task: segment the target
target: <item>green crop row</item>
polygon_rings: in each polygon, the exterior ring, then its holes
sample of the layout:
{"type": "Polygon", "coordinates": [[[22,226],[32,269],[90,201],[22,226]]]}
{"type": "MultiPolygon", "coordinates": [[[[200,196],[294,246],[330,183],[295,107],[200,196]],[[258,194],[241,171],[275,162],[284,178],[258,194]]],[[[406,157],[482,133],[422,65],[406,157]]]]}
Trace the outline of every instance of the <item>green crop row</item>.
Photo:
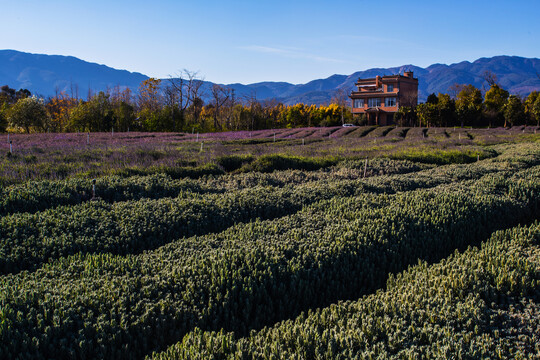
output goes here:
{"type": "MultiPolygon", "coordinates": [[[[94,196],[108,203],[143,199],[144,198],[157,199],[165,197],[175,197],[185,192],[210,193],[219,193],[232,190],[238,190],[255,186],[282,186],[299,184],[309,181],[355,179],[364,177],[364,160],[346,160],[336,166],[320,171],[282,171],[271,173],[252,172],[241,174],[229,174],[217,176],[207,176],[196,180],[187,178],[177,179],[163,173],[144,176],[121,177],[117,175],[102,177],[96,179],[94,195],[92,179],[73,178],[54,181],[50,180],[32,181],[0,189],[0,216],[20,212],[36,212],[64,205],[74,205],[88,201],[94,196]]],[[[377,175],[400,174],[418,171],[427,167],[407,161],[398,161],[382,158],[370,160],[365,172],[366,178],[377,175]]],[[[221,157],[221,161],[227,166],[232,167],[228,162],[232,157],[221,157]]],[[[282,158],[274,156],[261,158],[275,161],[282,158]]],[[[257,162],[253,166],[260,167],[261,162],[257,162]]]]}
{"type": "Polygon", "coordinates": [[[410,173],[406,171],[417,169],[414,164],[408,163],[397,165],[391,161],[372,161],[371,169],[379,169],[383,173],[406,172],[402,175],[382,175],[364,179],[358,178],[359,172],[363,172],[361,161],[348,161],[342,168],[330,173],[322,174],[291,173],[231,175],[225,179],[187,180],[173,180],[165,176],[157,176],[124,180],[117,178],[118,186],[106,184],[106,180],[100,181],[100,190],[108,200],[153,196],[158,198],[115,202],[91,201],[71,206],[63,206],[35,213],[16,213],[0,218],[0,273],[13,273],[27,269],[33,269],[50,260],[77,253],[100,253],[127,254],[155,248],[180,237],[205,234],[222,230],[239,222],[251,221],[257,218],[268,219],[291,214],[312,203],[337,196],[349,196],[363,192],[388,193],[432,187],[442,184],[478,178],[486,174],[526,168],[529,164],[517,165],[509,170],[507,162],[486,161],[470,165],[454,165],[410,173]],[[161,197],[176,194],[175,198],[161,197]]]}
{"type": "Polygon", "coordinates": [[[219,194],[209,194],[203,195],[192,193],[174,198],[164,198],[156,200],[144,199],[136,201],[109,203],[94,201],[72,206],[64,206],[38,213],[20,213],[0,218],[0,273],[11,273],[26,269],[33,269],[50,260],[77,253],[110,252],[116,254],[128,254],[158,247],[177,238],[220,231],[239,222],[251,221],[257,218],[268,219],[286,215],[300,210],[304,205],[335,196],[353,194],[361,187],[354,187],[350,184],[322,184],[316,183],[290,188],[268,188],[258,187],[219,194]]]}
{"type": "Polygon", "coordinates": [[[527,227],[520,227],[496,233],[479,248],[470,248],[463,253],[457,253],[441,262],[431,266],[423,262],[398,275],[389,277],[386,289],[352,302],[342,302],[323,309],[304,313],[294,320],[289,320],[238,339],[231,333],[194,331],[165,352],[153,354],[152,359],[342,359],[400,359],[445,358],[475,359],[494,358],[531,359],[540,357],[540,223],[527,227]]]}
{"type": "Polygon", "coordinates": [[[0,215],[22,212],[36,212],[63,205],[74,205],[90,200],[94,195],[102,200],[108,202],[135,200],[146,198],[176,197],[183,192],[213,192],[213,189],[205,188],[195,180],[189,179],[174,180],[169,176],[162,174],[157,174],[146,176],[136,176],[125,178],[118,176],[108,176],[96,179],[95,188],[95,195],[93,191],[93,183],[92,179],[73,178],[55,181],[47,180],[26,182],[22,184],[9,186],[0,191],[0,215]]]}
{"type": "Polygon", "coordinates": [[[496,152],[492,150],[488,151],[485,149],[455,149],[447,150],[449,149],[416,148],[413,148],[393,153],[389,156],[394,159],[408,160],[416,162],[420,162],[432,164],[438,164],[471,163],[476,161],[479,159],[484,159],[496,156],[496,152]]]}
{"type": "MultiPolygon", "coordinates": [[[[427,169],[430,166],[404,161],[392,160],[385,158],[369,159],[367,166],[364,159],[357,160],[347,159],[341,161],[336,165],[317,171],[304,171],[292,170],[264,173],[253,171],[247,173],[203,176],[196,180],[187,178],[178,179],[164,173],[142,176],[108,176],[96,179],[95,196],[106,202],[131,201],[145,198],[156,199],[167,197],[175,197],[185,192],[211,193],[242,189],[257,186],[282,186],[302,184],[308,181],[320,181],[353,180],[375,176],[411,173],[427,169]]],[[[20,212],[37,212],[63,205],[79,204],[90,200],[94,194],[92,190],[92,179],[71,178],[63,180],[32,181],[17,185],[0,188],[0,216],[20,212]]],[[[497,151],[500,155],[492,161],[503,161],[512,165],[531,166],[540,163],[540,150],[536,144],[519,144],[517,145],[499,145],[497,151]],[[529,159],[527,164],[519,164],[521,159],[529,159]]],[[[242,166],[245,156],[224,156],[215,161],[230,170],[242,166]]],[[[258,158],[255,162],[250,158],[249,166],[259,169],[264,163],[283,162],[290,158],[275,155],[258,158]]],[[[291,158],[299,163],[308,161],[303,158],[291,158]]],[[[431,171],[424,172],[426,177],[431,176],[431,171]]],[[[270,168],[281,167],[274,164],[270,168]]]]}
{"type": "Polygon", "coordinates": [[[355,299],[384,285],[388,273],[401,271],[418,260],[434,261],[489,235],[493,230],[538,218],[540,166],[513,174],[488,174],[477,180],[453,183],[432,188],[393,194],[363,193],[350,197],[336,195],[308,206],[296,214],[271,221],[257,221],[247,224],[239,224],[221,233],[178,240],[158,249],[137,255],[119,256],[108,254],[79,254],[58,260],[35,271],[0,277],[0,340],[0,358],[51,358],[60,353],[72,358],[131,358],[143,356],[178,341],[196,327],[208,330],[224,329],[241,335],[296,315],[311,308],[326,306],[341,299],[355,299]]]}

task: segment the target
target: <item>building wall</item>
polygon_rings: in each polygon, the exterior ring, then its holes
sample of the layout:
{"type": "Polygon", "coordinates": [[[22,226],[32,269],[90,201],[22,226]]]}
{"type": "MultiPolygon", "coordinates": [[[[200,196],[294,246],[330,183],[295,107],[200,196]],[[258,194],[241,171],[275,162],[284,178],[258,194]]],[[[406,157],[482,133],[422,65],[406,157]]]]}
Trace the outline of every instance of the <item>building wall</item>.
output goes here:
{"type": "Polygon", "coordinates": [[[399,106],[416,106],[418,97],[418,84],[407,81],[402,81],[400,87],[400,101],[399,106]]]}
{"type": "Polygon", "coordinates": [[[387,125],[393,123],[394,113],[398,110],[399,106],[416,106],[418,93],[418,80],[414,79],[412,73],[406,74],[407,76],[398,75],[386,77],[379,77],[368,79],[359,79],[357,83],[358,89],[351,93],[350,97],[352,101],[352,110],[353,114],[364,114],[368,108],[368,98],[380,98],[382,104],[378,107],[381,111],[378,116],[372,113],[368,114],[368,118],[372,119],[378,119],[377,123],[381,125],[387,125]],[[385,107],[385,98],[392,97],[396,98],[396,106],[385,107]],[[355,99],[364,99],[364,107],[355,107],[355,99]],[[389,93],[388,88],[390,84],[394,85],[393,91],[389,93]],[[377,85],[382,86],[382,91],[376,91],[377,85]]]}

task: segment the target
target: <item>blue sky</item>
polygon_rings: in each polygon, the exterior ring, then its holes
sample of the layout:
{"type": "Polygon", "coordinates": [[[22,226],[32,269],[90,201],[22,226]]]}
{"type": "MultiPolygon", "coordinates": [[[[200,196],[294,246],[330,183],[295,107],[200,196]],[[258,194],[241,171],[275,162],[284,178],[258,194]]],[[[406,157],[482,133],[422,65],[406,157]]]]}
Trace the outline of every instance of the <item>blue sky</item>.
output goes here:
{"type": "Polygon", "coordinates": [[[526,57],[540,57],[540,1],[485,1],[481,0],[455,1],[316,1],[293,0],[283,1],[181,1],[159,0],[150,1],[0,0],[0,21],[1,25],[0,49],[11,49],[35,53],[69,55],[117,68],[140,72],[149,76],[165,78],[185,68],[198,73],[207,80],[222,83],[250,83],[262,81],[281,81],[301,83],[335,74],[348,74],[370,68],[412,64],[424,67],[434,63],[452,63],[497,55],[514,55],[526,57]]]}

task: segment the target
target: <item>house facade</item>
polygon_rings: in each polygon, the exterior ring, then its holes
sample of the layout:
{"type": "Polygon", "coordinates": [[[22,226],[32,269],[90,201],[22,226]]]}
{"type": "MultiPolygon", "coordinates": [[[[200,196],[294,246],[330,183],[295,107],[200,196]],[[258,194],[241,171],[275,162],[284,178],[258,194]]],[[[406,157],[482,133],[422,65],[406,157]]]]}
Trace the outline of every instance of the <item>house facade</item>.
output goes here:
{"type": "Polygon", "coordinates": [[[418,79],[413,77],[413,71],[407,71],[402,75],[378,76],[374,78],[364,79],[359,79],[356,83],[357,91],[352,91],[349,96],[352,101],[352,113],[356,116],[365,114],[369,125],[389,125],[394,123],[394,116],[400,106],[409,106],[413,107],[417,105],[418,97],[418,79]]]}

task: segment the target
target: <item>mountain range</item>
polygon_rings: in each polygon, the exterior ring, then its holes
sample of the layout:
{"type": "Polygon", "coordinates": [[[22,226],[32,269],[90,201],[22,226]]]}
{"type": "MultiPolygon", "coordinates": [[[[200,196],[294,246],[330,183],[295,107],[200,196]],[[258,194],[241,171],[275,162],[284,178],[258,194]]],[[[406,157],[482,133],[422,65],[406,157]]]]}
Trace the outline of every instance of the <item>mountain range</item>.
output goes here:
{"type": "MultiPolygon", "coordinates": [[[[354,89],[354,85],[358,78],[369,78],[378,75],[400,74],[410,69],[419,80],[419,102],[424,101],[430,93],[448,93],[451,86],[455,84],[472,84],[481,89],[487,85],[483,76],[486,71],[495,74],[500,85],[511,93],[525,96],[533,90],[540,90],[540,59],[514,56],[497,56],[489,58],[481,58],[473,62],[465,61],[449,65],[443,64],[434,64],[424,68],[412,65],[405,65],[389,68],[375,68],[356,72],[350,75],[333,75],[327,78],[314,80],[304,84],[292,84],[284,82],[264,82],[249,84],[220,84],[235,90],[236,97],[240,98],[254,93],[258,100],[275,99],[286,104],[304,103],[309,104],[319,104],[328,103],[337,89],[343,89],[347,93],[354,89]]],[[[70,93],[77,91],[79,96],[84,98],[90,88],[94,92],[117,86],[128,87],[135,91],[148,76],[140,73],[114,69],[110,67],[89,62],[70,56],[33,54],[11,50],[0,50],[0,85],[7,85],[18,90],[22,88],[45,97],[52,96],[58,91],[70,93]]],[[[211,82],[205,81],[204,87],[207,101],[209,101],[211,82]]]]}

